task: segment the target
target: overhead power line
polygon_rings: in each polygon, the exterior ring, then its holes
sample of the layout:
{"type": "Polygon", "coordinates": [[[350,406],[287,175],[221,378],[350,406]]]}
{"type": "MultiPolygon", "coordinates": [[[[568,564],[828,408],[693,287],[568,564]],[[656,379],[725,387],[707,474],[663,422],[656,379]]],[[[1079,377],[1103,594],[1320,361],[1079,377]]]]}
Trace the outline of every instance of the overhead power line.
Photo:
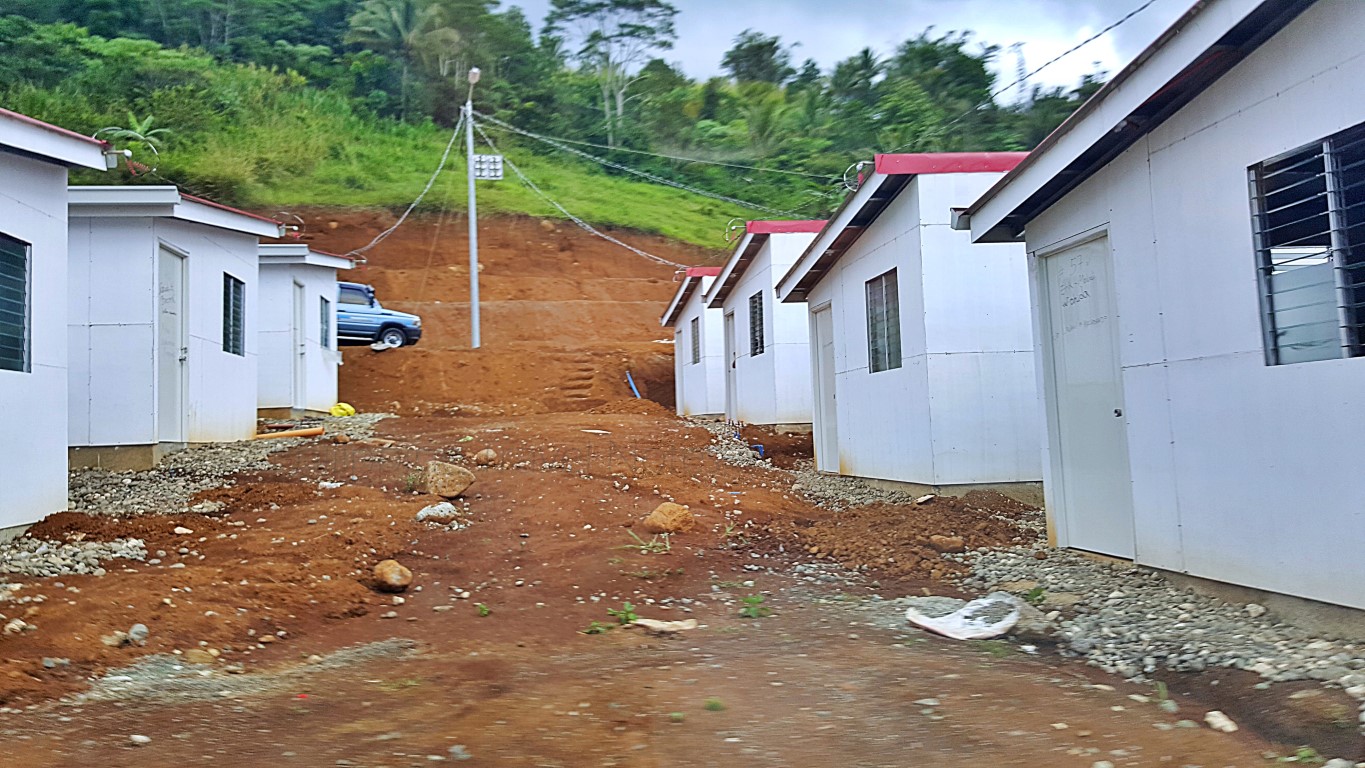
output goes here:
{"type": "Polygon", "coordinates": [[[370,250],[389,236],[403,224],[434,186],[440,174],[446,165],[453,148],[465,124],[463,113],[454,128],[437,167],[421,192],[413,202],[400,217],[396,223],[382,232],[366,245],[345,254],[347,256],[362,255],[370,250]]]}
{"type": "MultiPolygon", "coordinates": [[[[1127,22],[1154,4],[1158,0],[1147,0],[1106,27],[1005,86],[993,92],[984,100],[969,109],[943,126],[943,130],[949,128],[986,106],[994,103],[995,98],[1012,88],[1031,79],[1039,73],[1127,22]]],[[[913,143],[907,142],[890,151],[895,152],[913,143]]]]}
{"type": "MultiPolygon", "coordinates": [[[[510,168],[525,186],[579,227],[590,234],[617,245],[651,261],[678,269],[686,269],[685,265],[660,257],[633,246],[598,230],[589,223],[573,214],[552,198],[529,178],[511,159],[504,156],[503,164],[510,168]]],[[[495,144],[478,123],[474,123],[475,130],[494,151],[499,152],[495,144]]]]}
{"type": "Polygon", "coordinates": [[[682,162],[707,165],[759,172],[798,176],[827,181],[836,181],[837,176],[784,169],[760,167],[699,158],[682,156],[623,147],[615,147],[587,141],[547,136],[513,126],[505,122],[480,113],[480,117],[505,129],[536,140],[591,147],[616,152],[628,153],[682,162]]]}
{"type": "Polygon", "coordinates": [[[606,159],[563,144],[553,139],[533,134],[494,118],[476,112],[479,118],[511,132],[532,138],[560,150],[617,170],[634,175],[652,182],[686,191],[696,195],[764,212],[776,216],[790,216],[794,211],[785,211],[713,192],[669,179],[606,159]]]}

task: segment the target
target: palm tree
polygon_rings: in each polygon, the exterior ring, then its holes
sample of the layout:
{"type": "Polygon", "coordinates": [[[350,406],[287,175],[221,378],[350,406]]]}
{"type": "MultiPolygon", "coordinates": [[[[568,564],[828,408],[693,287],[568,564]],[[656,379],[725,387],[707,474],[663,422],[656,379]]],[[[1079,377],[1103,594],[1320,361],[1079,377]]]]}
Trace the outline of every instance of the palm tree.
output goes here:
{"type": "Polygon", "coordinates": [[[366,0],[351,19],[347,41],[397,56],[402,68],[401,83],[401,119],[407,120],[409,103],[409,85],[412,66],[417,61],[424,42],[435,26],[440,13],[437,3],[432,0],[366,0]]]}

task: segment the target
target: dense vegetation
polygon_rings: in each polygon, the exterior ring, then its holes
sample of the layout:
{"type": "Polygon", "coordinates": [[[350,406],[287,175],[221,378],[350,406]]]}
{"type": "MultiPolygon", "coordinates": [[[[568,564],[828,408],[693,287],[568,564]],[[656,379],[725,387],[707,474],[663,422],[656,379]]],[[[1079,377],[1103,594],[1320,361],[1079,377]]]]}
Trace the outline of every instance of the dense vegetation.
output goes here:
{"type": "MultiPolygon", "coordinates": [[[[444,147],[467,93],[466,72],[477,65],[484,75],[474,92],[475,109],[528,131],[598,144],[580,149],[679,182],[804,216],[820,215],[839,203],[844,169],[876,152],[1030,148],[1098,86],[1098,75],[1072,91],[1039,89],[1020,104],[998,104],[989,65],[999,52],[964,33],[922,34],[883,56],[869,48],[824,72],[810,59],[798,65],[782,40],[749,30],[739,34],[721,63],[728,76],[697,82],[666,62],[678,11],[665,0],[554,0],[544,29],[536,31],[517,8],[500,9],[497,0],[7,0],[0,21],[0,105],[87,133],[99,132],[134,150],[138,163],[113,181],[176,182],[197,193],[256,207],[307,205],[404,205],[419,191],[444,147]],[[677,161],[641,152],[705,159],[726,165],[677,161]]],[[[653,230],[714,246],[725,218],[765,214],[629,178],[487,122],[487,130],[515,162],[571,210],[592,220],[653,230]]],[[[530,191],[511,180],[486,187],[487,205],[494,210],[549,212],[530,191]]],[[[438,205],[460,206],[456,174],[449,174],[433,194],[438,205]]]]}

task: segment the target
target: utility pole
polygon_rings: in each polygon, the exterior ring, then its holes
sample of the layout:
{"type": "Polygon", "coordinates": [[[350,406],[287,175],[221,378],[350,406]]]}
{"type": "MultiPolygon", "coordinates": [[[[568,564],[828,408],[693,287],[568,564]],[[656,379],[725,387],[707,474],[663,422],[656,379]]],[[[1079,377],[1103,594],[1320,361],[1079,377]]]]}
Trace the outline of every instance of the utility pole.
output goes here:
{"type": "Polygon", "coordinates": [[[468,72],[469,92],[465,107],[468,193],[470,296],[471,347],[476,350],[481,346],[480,337],[479,278],[476,190],[476,178],[474,144],[474,113],[472,103],[473,90],[480,77],[480,71],[476,66],[468,72]]]}

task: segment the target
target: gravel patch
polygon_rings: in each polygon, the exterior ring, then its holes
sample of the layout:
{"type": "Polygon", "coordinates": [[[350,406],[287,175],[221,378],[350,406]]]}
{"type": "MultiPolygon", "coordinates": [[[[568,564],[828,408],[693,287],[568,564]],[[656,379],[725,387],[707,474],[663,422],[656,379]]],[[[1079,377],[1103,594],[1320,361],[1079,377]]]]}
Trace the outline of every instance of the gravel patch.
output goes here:
{"type": "Polygon", "coordinates": [[[140,539],[119,539],[101,542],[75,542],[65,543],[20,537],[0,545],[0,573],[22,575],[32,577],[51,577],[76,574],[85,575],[103,575],[102,562],[110,559],[145,560],[147,556],[146,544],[140,539]]]}
{"type": "MultiPolygon", "coordinates": [[[[186,512],[211,513],[221,507],[208,502],[189,507],[189,498],[202,491],[227,485],[224,479],[235,473],[270,468],[269,454],[302,445],[322,438],[290,438],[195,445],[167,456],[157,468],[135,472],[113,472],[96,469],[73,470],[69,476],[69,510],[96,515],[120,516],[181,514],[186,512]]],[[[353,439],[362,439],[373,434],[375,425],[389,414],[361,414],[350,417],[323,417],[304,420],[299,427],[322,426],[328,435],[344,433],[353,439]]]]}
{"type": "Polygon", "coordinates": [[[706,452],[725,462],[740,467],[759,467],[774,469],[769,459],[762,459],[742,440],[738,438],[736,428],[722,421],[707,419],[687,418],[688,422],[711,433],[713,437],[711,444],[706,448],[706,452]]]}
{"type": "Polygon", "coordinates": [[[1313,680],[1338,684],[1345,688],[1365,684],[1365,645],[1315,636],[1295,626],[1275,621],[1262,606],[1233,604],[1176,587],[1156,571],[1130,565],[1105,563],[1068,551],[1049,550],[1046,560],[1036,559],[1034,549],[979,550],[960,557],[973,569],[961,584],[964,589],[984,592],[1007,584],[1012,592],[1040,588],[1042,611],[1058,610],[1058,639],[1064,652],[1080,655],[1088,664],[1125,677],[1139,679],[1158,670],[1197,671],[1218,667],[1251,670],[1270,682],[1313,680]]]}
{"type": "Polygon", "coordinates": [[[851,507],[883,503],[897,505],[913,504],[921,496],[903,491],[874,487],[862,478],[823,473],[816,470],[812,462],[802,462],[794,472],[795,480],[793,490],[802,493],[819,506],[840,512],[851,507]]]}
{"type": "Polygon", "coordinates": [[[341,649],[302,665],[242,675],[241,666],[225,665],[213,667],[191,664],[174,655],[162,654],[146,657],[127,667],[112,671],[92,681],[90,691],[65,699],[64,703],[79,705],[101,701],[176,702],[217,699],[269,693],[297,684],[315,674],[375,660],[401,658],[415,651],[416,643],[412,640],[398,638],[341,649]]]}

